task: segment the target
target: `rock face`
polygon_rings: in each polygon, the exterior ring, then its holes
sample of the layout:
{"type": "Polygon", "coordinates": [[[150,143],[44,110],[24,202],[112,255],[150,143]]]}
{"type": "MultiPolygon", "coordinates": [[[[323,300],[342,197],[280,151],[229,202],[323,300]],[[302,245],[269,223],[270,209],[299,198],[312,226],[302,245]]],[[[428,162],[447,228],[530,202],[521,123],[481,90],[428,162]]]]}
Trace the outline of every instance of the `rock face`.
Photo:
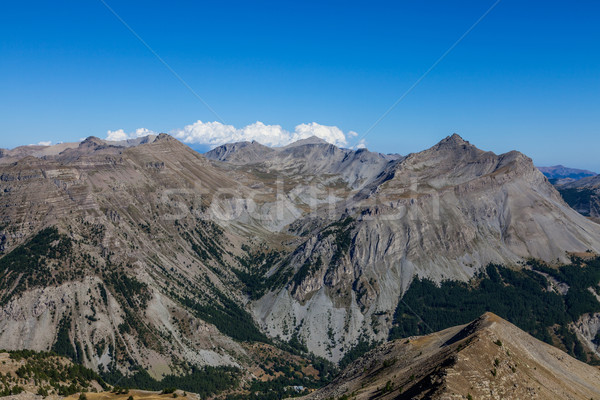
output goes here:
{"type": "Polygon", "coordinates": [[[92,137],[64,148],[8,150],[0,160],[0,316],[0,348],[49,349],[65,331],[74,349],[87,342],[90,348],[76,351],[82,362],[95,369],[98,365],[125,370],[134,363],[150,368],[155,376],[174,371],[184,362],[206,365],[243,364],[248,359],[243,341],[266,341],[266,336],[299,342],[316,354],[337,362],[360,339],[386,339],[395,307],[414,276],[465,281],[490,262],[516,266],[522,260],[535,257],[550,263],[566,261],[566,252],[600,251],[600,227],[571,209],[527,157],[517,152],[498,155],[478,149],[455,134],[428,150],[403,157],[360,150],[341,149],[313,138],[280,148],[269,148],[253,142],[225,145],[201,156],[167,134],[124,142],[108,142],[92,137]]]}
{"type": "Polygon", "coordinates": [[[393,310],[414,276],[427,277],[439,282],[444,279],[466,280],[487,263],[511,265],[530,257],[555,262],[568,262],[565,251],[600,250],[600,226],[589,221],[568,207],[545,177],[534,167],[530,159],[518,152],[497,155],[480,150],[454,134],[432,148],[388,163],[372,181],[352,193],[335,212],[320,210],[295,223],[296,232],[309,231],[309,239],[296,248],[290,259],[295,274],[291,284],[253,303],[255,313],[272,336],[295,332],[318,354],[337,360],[363,335],[385,340],[393,310]],[[337,217],[328,223],[319,222],[332,215],[337,217]]]}
{"type": "Polygon", "coordinates": [[[571,357],[563,352],[530,336],[513,325],[490,313],[486,313],[480,318],[467,325],[448,329],[430,335],[392,341],[373,350],[349,366],[330,385],[304,398],[310,400],[346,397],[356,399],[435,399],[458,398],[489,399],[578,399],[585,400],[597,397],[600,392],[600,371],[571,357]]]}
{"type": "Polygon", "coordinates": [[[75,350],[76,359],[92,368],[125,368],[133,364],[145,365],[155,376],[177,370],[177,362],[185,361],[200,365],[235,365],[246,353],[239,344],[214,326],[223,323],[226,301],[236,301],[250,331],[260,334],[243,310],[239,292],[225,296],[227,281],[236,277],[219,264],[234,258],[220,247],[239,239],[224,232],[215,224],[201,217],[211,200],[201,196],[201,191],[240,187],[223,172],[212,169],[206,160],[173,138],[163,135],[134,146],[117,145],[91,138],[52,157],[36,158],[30,156],[0,167],[0,192],[3,256],[0,260],[0,348],[48,350],[64,335],[75,350]]]}
{"type": "Polygon", "coordinates": [[[557,188],[569,205],[582,214],[582,215],[594,218],[596,221],[600,221],[600,175],[597,175],[584,178],[580,180],[558,185],[557,188]]]}

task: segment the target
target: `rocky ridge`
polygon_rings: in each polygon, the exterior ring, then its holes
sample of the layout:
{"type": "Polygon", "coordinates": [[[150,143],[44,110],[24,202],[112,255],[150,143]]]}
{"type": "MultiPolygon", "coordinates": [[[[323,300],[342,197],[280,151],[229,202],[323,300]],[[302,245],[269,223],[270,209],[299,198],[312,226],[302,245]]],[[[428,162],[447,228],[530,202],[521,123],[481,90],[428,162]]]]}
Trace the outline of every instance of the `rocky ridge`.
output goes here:
{"type": "Polygon", "coordinates": [[[347,367],[332,383],[308,396],[304,399],[437,399],[457,398],[490,399],[553,399],[564,398],[585,400],[597,397],[600,392],[600,371],[571,357],[559,350],[530,336],[513,325],[491,313],[487,313],[469,324],[451,328],[425,336],[413,337],[393,341],[376,348],[347,367]]]}

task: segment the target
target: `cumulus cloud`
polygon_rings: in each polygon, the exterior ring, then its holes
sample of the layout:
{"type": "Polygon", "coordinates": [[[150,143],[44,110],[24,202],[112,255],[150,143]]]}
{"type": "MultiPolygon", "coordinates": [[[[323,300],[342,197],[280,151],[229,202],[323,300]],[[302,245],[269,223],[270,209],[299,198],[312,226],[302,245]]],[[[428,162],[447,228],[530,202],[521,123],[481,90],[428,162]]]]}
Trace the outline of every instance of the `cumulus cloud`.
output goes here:
{"type": "Polygon", "coordinates": [[[339,146],[343,146],[347,145],[346,135],[336,126],[329,126],[321,125],[315,122],[308,124],[301,124],[296,126],[294,134],[292,136],[292,141],[295,141],[313,136],[316,136],[328,142],[339,146]]]}
{"type": "Polygon", "coordinates": [[[288,143],[290,139],[289,134],[280,125],[266,125],[261,122],[257,122],[240,129],[238,129],[231,125],[226,125],[219,122],[202,122],[200,120],[192,124],[188,125],[181,129],[177,129],[171,132],[171,134],[186,143],[191,143],[207,145],[213,147],[232,142],[247,141],[255,140],[263,144],[270,146],[280,146],[288,143]]]}
{"type": "Polygon", "coordinates": [[[239,129],[231,125],[227,125],[216,122],[203,122],[199,121],[186,126],[182,129],[175,130],[170,133],[176,137],[186,143],[204,144],[213,147],[228,143],[242,141],[250,141],[254,140],[268,146],[283,146],[298,140],[316,136],[328,142],[338,146],[347,146],[347,139],[342,130],[335,126],[329,126],[321,125],[315,122],[297,125],[294,131],[290,132],[284,129],[279,125],[267,125],[259,121],[239,129]]]}
{"type": "Polygon", "coordinates": [[[365,139],[360,139],[358,143],[354,146],[353,147],[353,148],[358,149],[362,149],[366,148],[366,143],[365,139]]]}
{"type": "MultiPolygon", "coordinates": [[[[169,133],[185,143],[206,145],[210,147],[215,147],[227,143],[243,141],[255,141],[268,146],[283,146],[299,140],[315,136],[337,146],[347,146],[349,137],[357,136],[356,132],[350,131],[346,134],[338,127],[322,125],[315,122],[301,124],[296,126],[293,132],[287,131],[279,125],[267,125],[259,121],[241,128],[237,128],[232,125],[223,124],[217,121],[205,122],[199,120],[182,128],[173,130],[169,133]]],[[[145,128],[141,128],[129,134],[122,129],[107,132],[107,140],[119,141],[156,133],[145,128]]]]}
{"type": "Polygon", "coordinates": [[[151,135],[156,133],[148,129],[144,128],[139,128],[134,131],[135,132],[127,133],[122,129],[119,129],[114,131],[108,130],[106,140],[111,141],[120,141],[151,135]]]}
{"type": "Polygon", "coordinates": [[[41,141],[36,144],[29,144],[26,146],[49,146],[53,143],[50,141],[41,141]]]}

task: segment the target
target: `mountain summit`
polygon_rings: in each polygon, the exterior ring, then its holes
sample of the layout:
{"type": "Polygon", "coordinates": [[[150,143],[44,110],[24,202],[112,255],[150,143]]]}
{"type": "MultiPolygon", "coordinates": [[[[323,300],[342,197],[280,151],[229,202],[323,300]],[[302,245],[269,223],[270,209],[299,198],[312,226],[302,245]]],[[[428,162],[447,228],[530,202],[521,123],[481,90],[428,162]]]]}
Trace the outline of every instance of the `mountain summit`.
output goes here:
{"type": "Polygon", "coordinates": [[[471,146],[469,142],[464,140],[461,136],[456,133],[455,133],[440,141],[435,147],[439,148],[443,147],[456,148],[468,146],[471,146]]]}
{"type": "Polygon", "coordinates": [[[299,146],[308,145],[328,145],[329,143],[323,139],[313,135],[313,136],[303,139],[301,139],[292,143],[283,147],[288,148],[299,146]]]}

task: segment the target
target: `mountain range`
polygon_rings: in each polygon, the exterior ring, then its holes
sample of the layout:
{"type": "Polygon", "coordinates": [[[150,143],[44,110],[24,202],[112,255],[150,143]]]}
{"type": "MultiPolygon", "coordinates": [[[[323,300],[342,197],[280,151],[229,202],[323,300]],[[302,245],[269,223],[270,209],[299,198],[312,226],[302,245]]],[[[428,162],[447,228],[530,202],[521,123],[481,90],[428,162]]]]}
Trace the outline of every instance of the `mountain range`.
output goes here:
{"type": "Polygon", "coordinates": [[[318,359],[343,363],[408,327],[403,326],[402,299],[426,281],[444,291],[450,281],[473,292],[481,281],[500,279],[499,289],[535,284],[544,303],[565,306],[564,332],[548,321],[528,330],[589,362],[599,355],[595,340],[600,328],[600,306],[593,258],[600,252],[600,225],[574,211],[528,157],[516,151],[499,155],[479,149],[455,134],[424,151],[402,156],[338,148],[315,137],[273,149],[252,141],[224,145],[202,155],[166,134],[123,142],[110,142],[92,137],[81,142],[51,146],[26,146],[0,153],[0,348],[56,351],[99,372],[126,375],[146,370],[154,380],[166,375],[191,373],[198,366],[243,368],[249,379],[280,376],[262,362],[265,352],[281,354],[279,361],[300,367],[302,379],[326,379],[327,369],[301,369],[318,359]],[[588,274],[577,280],[565,272],[577,267],[588,274]]]}
{"type": "Polygon", "coordinates": [[[580,179],[597,175],[597,174],[591,171],[566,167],[562,165],[555,165],[557,166],[545,167],[537,167],[552,183],[557,184],[563,184],[579,180],[580,179]]]}

